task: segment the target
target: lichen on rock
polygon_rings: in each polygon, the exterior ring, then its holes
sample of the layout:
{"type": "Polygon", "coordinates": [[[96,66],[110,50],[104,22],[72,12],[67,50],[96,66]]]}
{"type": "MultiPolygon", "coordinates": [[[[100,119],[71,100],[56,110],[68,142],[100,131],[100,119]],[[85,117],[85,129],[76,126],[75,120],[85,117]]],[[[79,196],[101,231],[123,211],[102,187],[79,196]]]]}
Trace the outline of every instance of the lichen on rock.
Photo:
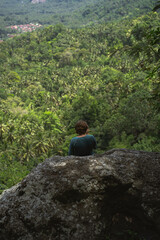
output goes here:
{"type": "Polygon", "coordinates": [[[122,149],[113,149],[101,155],[82,157],[69,156],[65,157],[55,156],[46,160],[40,164],[25,178],[18,184],[12,188],[4,191],[0,198],[0,240],[104,240],[108,239],[113,240],[127,240],[131,239],[156,240],[160,240],[160,153],[152,153],[122,149]]]}

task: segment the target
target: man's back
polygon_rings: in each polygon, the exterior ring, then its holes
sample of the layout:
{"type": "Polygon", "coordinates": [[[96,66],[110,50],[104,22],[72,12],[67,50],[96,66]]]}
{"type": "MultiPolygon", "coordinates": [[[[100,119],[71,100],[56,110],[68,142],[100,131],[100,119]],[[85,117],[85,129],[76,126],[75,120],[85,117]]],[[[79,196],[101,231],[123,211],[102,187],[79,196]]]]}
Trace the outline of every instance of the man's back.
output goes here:
{"type": "Polygon", "coordinates": [[[82,137],[76,137],[72,138],[70,145],[69,151],[69,155],[82,156],[92,155],[93,153],[93,149],[97,148],[96,147],[96,141],[93,135],[86,135],[82,137]]]}

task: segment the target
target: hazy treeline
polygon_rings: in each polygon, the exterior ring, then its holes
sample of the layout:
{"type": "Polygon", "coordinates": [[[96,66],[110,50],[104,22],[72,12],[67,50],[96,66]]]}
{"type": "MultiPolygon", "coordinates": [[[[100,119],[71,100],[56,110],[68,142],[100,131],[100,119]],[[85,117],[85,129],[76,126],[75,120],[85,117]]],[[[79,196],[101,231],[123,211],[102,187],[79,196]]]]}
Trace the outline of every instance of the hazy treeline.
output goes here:
{"type": "Polygon", "coordinates": [[[71,28],[82,27],[102,23],[107,23],[111,21],[116,21],[122,19],[129,19],[140,16],[145,13],[147,13],[152,10],[158,0],[116,0],[112,1],[108,0],[48,0],[44,3],[36,4],[32,4],[30,0],[0,0],[0,38],[6,38],[8,33],[16,32],[5,28],[6,26],[23,24],[32,23],[30,22],[36,23],[37,22],[45,26],[50,25],[54,25],[60,23],[71,28]]]}

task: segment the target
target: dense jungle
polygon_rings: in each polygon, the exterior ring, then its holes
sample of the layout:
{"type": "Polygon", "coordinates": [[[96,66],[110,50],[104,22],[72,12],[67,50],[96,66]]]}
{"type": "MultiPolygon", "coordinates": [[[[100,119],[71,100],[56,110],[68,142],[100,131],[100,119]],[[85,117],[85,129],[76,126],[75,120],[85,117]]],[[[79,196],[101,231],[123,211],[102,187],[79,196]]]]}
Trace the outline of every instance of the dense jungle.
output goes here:
{"type": "Polygon", "coordinates": [[[71,28],[61,23],[47,26],[30,33],[24,33],[0,43],[0,188],[1,192],[17,183],[33,169],[37,164],[54,155],[67,155],[70,141],[75,134],[74,126],[78,119],[86,120],[90,128],[90,134],[94,135],[97,141],[96,153],[102,153],[113,148],[125,148],[153,152],[160,152],[160,23],[160,15],[158,11],[151,11],[138,17],[128,18],[123,18],[118,21],[113,21],[85,26],[80,28],[71,28]]]}
{"type": "Polygon", "coordinates": [[[14,33],[14,31],[5,27],[12,25],[27,24],[32,23],[38,23],[44,26],[59,24],[60,23],[70,28],[82,28],[86,26],[90,26],[101,23],[107,23],[111,21],[118,21],[121,19],[131,19],[142,15],[152,10],[155,5],[156,7],[157,0],[116,0],[112,1],[108,0],[0,0],[0,39],[6,39],[8,33],[14,33]],[[33,4],[34,1],[41,1],[41,3],[33,4]]]}

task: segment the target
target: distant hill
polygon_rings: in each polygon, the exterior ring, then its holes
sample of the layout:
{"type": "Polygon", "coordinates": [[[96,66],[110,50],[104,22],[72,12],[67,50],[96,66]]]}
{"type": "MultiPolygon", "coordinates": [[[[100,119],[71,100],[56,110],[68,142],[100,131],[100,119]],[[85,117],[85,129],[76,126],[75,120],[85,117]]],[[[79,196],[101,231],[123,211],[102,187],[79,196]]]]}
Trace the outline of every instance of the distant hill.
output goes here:
{"type": "Polygon", "coordinates": [[[72,28],[82,27],[95,24],[96,23],[100,23],[119,20],[123,18],[130,18],[137,17],[152,10],[156,4],[157,0],[106,0],[39,0],[1,0],[0,5],[0,37],[2,38],[6,32],[5,27],[10,25],[17,24],[27,24],[33,22],[33,23],[37,22],[43,25],[54,25],[58,23],[62,23],[62,24],[72,28]],[[33,4],[32,2],[36,3],[38,4],[33,4]]]}

